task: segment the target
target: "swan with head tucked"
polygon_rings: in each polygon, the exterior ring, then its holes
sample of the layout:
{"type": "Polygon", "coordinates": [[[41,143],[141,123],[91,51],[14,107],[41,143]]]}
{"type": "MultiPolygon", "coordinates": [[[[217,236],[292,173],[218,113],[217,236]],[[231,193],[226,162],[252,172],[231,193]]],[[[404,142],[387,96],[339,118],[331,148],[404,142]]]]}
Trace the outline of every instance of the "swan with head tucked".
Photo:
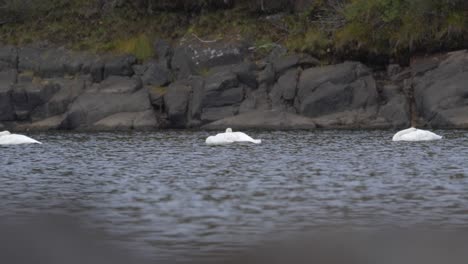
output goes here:
{"type": "Polygon", "coordinates": [[[228,128],[225,133],[220,133],[214,136],[211,136],[206,139],[206,144],[211,145],[218,145],[231,144],[237,142],[248,142],[256,144],[260,144],[262,140],[258,140],[254,139],[242,132],[233,132],[231,128],[228,128]]]}
{"type": "Polygon", "coordinates": [[[438,140],[442,139],[442,136],[440,136],[432,132],[411,127],[411,128],[400,131],[394,135],[392,140],[395,141],[429,141],[438,140]]]}
{"type": "Polygon", "coordinates": [[[42,143],[38,141],[23,135],[16,134],[12,134],[8,131],[2,131],[4,132],[0,132],[0,145],[10,145],[29,144],[42,144],[42,143]]]}

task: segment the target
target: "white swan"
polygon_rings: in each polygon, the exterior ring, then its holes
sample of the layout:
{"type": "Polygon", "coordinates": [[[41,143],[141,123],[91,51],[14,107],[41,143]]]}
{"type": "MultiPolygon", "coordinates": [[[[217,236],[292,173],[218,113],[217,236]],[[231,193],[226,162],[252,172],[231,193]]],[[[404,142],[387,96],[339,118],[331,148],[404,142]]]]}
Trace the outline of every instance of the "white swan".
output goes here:
{"type": "Polygon", "coordinates": [[[206,140],[206,144],[211,145],[220,145],[229,144],[237,142],[250,142],[256,144],[260,144],[262,140],[257,140],[252,138],[244,133],[240,132],[232,132],[232,128],[228,128],[225,133],[220,133],[215,136],[209,136],[206,140]]]}
{"type": "Polygon", "coordinates": [[[411,128],[400,131],[394,135],[392,140],[395,141],[427,141],[438,140],[442,139],[442,136],[440,136],[432,132],[424,130],[417,129],[413,127],[411,127],[411,128]]]}
{"type": "Polygon", "coordinates": [[[12,134],[8,131],[2,131],[4,132],[0,132],[0,145],[10,145],[29,144],[42,144],[42,143],[26,136],[17,134],[12,134]]]}

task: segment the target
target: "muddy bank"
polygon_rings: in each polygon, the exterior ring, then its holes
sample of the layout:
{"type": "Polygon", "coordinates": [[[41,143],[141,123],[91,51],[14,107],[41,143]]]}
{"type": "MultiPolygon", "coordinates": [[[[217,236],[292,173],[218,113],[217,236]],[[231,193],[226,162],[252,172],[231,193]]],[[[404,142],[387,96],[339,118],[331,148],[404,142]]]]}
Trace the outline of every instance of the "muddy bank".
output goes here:
{"type": "Polygon", "coordinates": [[[358,62],[349,61],[340,64],[323,66],[317,59],[304,54],[289,54],[280,46],[262,60],[252,57],[252,46],[243,40],[219,41],[206,41],[190,35],[174,46],[164,41],[157,41],[153,46],[158,57],[140,64],[134,56],[99,55],[87,53],[74,52],[61,48],[36,45],[24,47],[0,46],[0,128],[15,130],[147,130],[171,128],[197,128],[216,129],[228,126],[243,128],[288,129],[341,128],[404,128],[411,124],[423,127],[450,128],[468,128],[468,52],[460,51],[415,59],[410,67],[404,68],[397,65],[389,65],[386,71],[377,71],[358,62]]]}

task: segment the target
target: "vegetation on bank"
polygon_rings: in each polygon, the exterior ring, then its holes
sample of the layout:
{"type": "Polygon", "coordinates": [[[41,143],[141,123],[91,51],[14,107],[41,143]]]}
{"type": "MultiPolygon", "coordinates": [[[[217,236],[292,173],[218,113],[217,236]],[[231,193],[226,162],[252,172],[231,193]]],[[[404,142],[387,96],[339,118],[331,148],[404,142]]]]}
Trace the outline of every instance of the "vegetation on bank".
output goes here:
{"type": "Polygon", "coordinates": [[[0,42],[16,44],[25,44],[44,40],[65,45],[73,49],[132,53],[143,60],[154,55],[152,45],[153,39],[162,38],[175,41],[179,38],[189,33],[208,39],[228,38],[239,35],[251,40],[260,52],[266,53],[277,44],[285,45],[290,51],[306,52],[325,60],[355,59],[387,62],[391,58],[404,63],[414,53],[428,53],[468,47],[468,1],[462,0],[305,0],[279,0],[270,8],[268,0],[105,0],[0,0],[0,42]],[[298,8],[297,2],[308,2],[298,8]]]}

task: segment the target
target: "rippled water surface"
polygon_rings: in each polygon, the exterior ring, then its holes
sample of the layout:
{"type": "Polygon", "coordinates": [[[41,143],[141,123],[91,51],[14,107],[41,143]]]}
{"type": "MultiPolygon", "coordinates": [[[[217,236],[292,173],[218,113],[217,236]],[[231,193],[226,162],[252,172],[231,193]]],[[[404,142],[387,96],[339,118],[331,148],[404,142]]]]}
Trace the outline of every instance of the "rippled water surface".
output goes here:
{"type": "Polygon", "coordinates": [[[332,225],[360,228],[385,224],[406,225],[417,223],[429,223],[450,227],[468,227],[468,131],[435,131],[446,137],[441,141],[422,143],[395,143],[390,140],[395,131],[360,131],[270,132],[250,131],[250,136],[264,140],[262,145],[237,145],[210,147],[203,143],[209,132],[165,131],[150,133],[106,133],[92,134],[70,133],[33,134],[43,145],[16,146],[0,147],[0,215],[21,215],[33,212],[68,213],[88,219],[96,227],[115,235],[116,239],[133,246],[149,255],[168,258],[190,254],[210,254],[243,247],[249,242],[260,240],[273,233],[313,230],[332,225]]]}

